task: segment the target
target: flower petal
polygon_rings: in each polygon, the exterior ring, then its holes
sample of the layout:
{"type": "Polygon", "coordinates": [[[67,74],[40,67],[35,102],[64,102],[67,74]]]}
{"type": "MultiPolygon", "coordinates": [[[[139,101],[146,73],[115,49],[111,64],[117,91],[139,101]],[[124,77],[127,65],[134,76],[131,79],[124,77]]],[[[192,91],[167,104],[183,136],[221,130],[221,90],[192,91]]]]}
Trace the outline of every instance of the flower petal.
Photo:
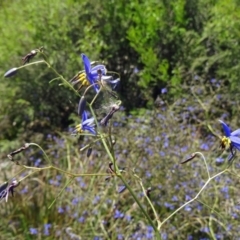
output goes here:
{"type": "Polygon", "coordinates": [[[88,119],[83,122],[82,123],[83,128],[86,126],[92,126],[94,122],[94,118],[89,118],[91,119],[88,119]]]}
{"type": "Polygon", "coordinates": [[[105,65],[98,65],[94,66],[91,70],[91,74],[94,75],[98,75],[98,71],[101,70],[102,75],[106,75],[107,70],[106,69],[105,65]]]}
{"type": "Polygon", "coordinates": [[[236,149],[240,151],[240,138],[239,138],[235,136],[231,136],[229,137],[230,139],[232,144],[236,149]]]}
{"type": "Polygon", "coordinates": [[[83,123],[84,122],[87,120],[87,115],[86,111],[83,111],[82,116],[82,125],[83,123]]]}
{"type": "Polygon", "coordinates": [[[89,59],[85,54],[81,54],[81,57],[84,64],[85,71],[87,75],[91,72],[91,64],[89,59]]]}
{"type": "Polygon", "coordinates": [[[240,129],[238,129],[234,131],[231,133],[231,136],[236,136],[240,135],[240,129]]]}
{"type": "Polygon", "coordinates": [[[228,137],[232,134],[231,133],[230,129],[226,123],[220,120],[218,121],[221,123],[226,137],[228,137]]]}
{"type": "Polygon", "coordinates": [[[90,132],[95,135],[96,135],[96,132],[94,128],[92,127],[87,127],[86,130],[90,132]]]}

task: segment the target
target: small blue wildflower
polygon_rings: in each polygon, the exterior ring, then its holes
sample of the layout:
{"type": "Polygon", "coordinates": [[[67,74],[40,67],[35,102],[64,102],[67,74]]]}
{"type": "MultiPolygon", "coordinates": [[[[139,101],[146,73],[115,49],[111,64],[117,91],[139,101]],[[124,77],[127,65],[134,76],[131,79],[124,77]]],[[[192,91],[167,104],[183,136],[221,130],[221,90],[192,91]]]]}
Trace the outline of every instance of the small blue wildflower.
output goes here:
{"type": "Polygon", "coordinates": [[[82,118],[82,123],[76,126],[76,127],[74,131],[75,132],[81,133],[86,130],[87,131],[88,131],[93,134],[96,135],[96,132],[94,126],[94,118],[90,118],[88,119],[86,111],[83,111],[82,118]]]}
{"type": "Polygon", "coordinates": [[[130,222],[131,220],[131,216],[130,215],[126,215],[125,218],[127,222],[130,222]]]}
{"type": "Polygon", "coordinates": [[[97,195],[97,197],[96,195],[92,202],[94,206],[95,205],[100,201],[100,196],[97,195]]]}
{"type": "Polygon", "coordinates": [[[159,153],[160,156],[165,156],[165,152],[161,151],[159,153]]]}
{"type": "Polygon", "coordinates": [[[165,208],[166,207],[170,209],[170,210],[174,210],[174,205],[170,203],[166,202],[164,204],[165,208]]]}
{"type": "Polygon", "coordinates": [[[167,240],[168,238],[168,234],[166,232],[162,232],[161,235],[161,236],[163,240],[167,240]]]}
{"type": "Polygon", "coordinates": [[[238,219],[238,214],[236,213],[232,213],[231,215],[233,219],[238,219]]]}
{"type": "Polygon", "coordinates": [[[200,149],[203,150],[207,150],[205,151],[209,150],[209,147],[207,143],[203,143],[202,145],[201,143],[200,149]]]}
{"type": "Polygon", "coordinates": [[[58,208],[58,213],[61,213],[59,214],[64,213],[64,209],[61,207],[58,208]]]}
{"type": "Polygon", "coordinates": [[[235,209],[239,211],[240,209],[240,205],[238,205],[234,206],[235,209]]]}
{"type": "Polygon", "coordinates": [[[77,197],[75,198],[73,198],[72,203],[73,205],[77,205],[79,202],[79,198],[77,197]]]}
{"type": "Polygon", "coordinates": [[[229,160],[231,160],[234,155],[233,149],[234,150],[236,149],[240,151],[240,138],[238,137],[236,137],[240,135],[240,129],[238,129],[232,132],[231,131],[228,125],[224,122],[220,120],[219,121],[222,125],[225,134],[226,135],[222,137],[221,141],[221,145],[222,149],[229,148],[232,154],[229,160]]]}
{"type": "Polygon", "coordinates": [[[167,93],[167,88],[163,88],[162,90],[161,88],[161,93],[163,94],[167,93]]]}
{"type": "Polygon", "coordinates": [[[185,198],[186,201],[190,201],[192,198],[188,195],[186,195],[185,198]]]}
{"type": "Polygon", "coordinates": [[[44,224],[44,235],[46,236],[50,235],[49,230],[50,227],[51,229],[52,225],[53,224],[44,224]]]}
{"type": "Polygon", "coordinates": [[[174,201],[178,201],[178,197],[175,195],[174,195],[171,200],[174,201]]]}
{"type": "Polygon", "coordinates": [[[133,73],[137,74],[139,71],[139,70],[136,66],[133,70],[133,73]]]}
{"type": "Polygon", "coordinates": [[[31,235],[37,235],[38,234],[38,230],[35,228],[29,228],[29,231],[31,235]]]}
{"type": "Polygon", "coordinates": [[[215,162],[217,163],[215,164],[220,164],[224,162],[224,158],[220,157],[218,157],[219,158],[216,158],[215,162]]]}
{"type": "Polygon", "coordinates": [[[203,227],[199,230],[206,233],[209,233],[209,228],[205,226],[206,227],[203,227]]]}
{"type": "Polygon", "coordinates": [[[82,216],[78,218],[78,222],[83,223],[85,222],[85,218],[86,217],[82,216]]]}
{"type": "Polygon", "coordinates": [[[124,217],[124,213],[123,213],[116,209],[115,212],[114,217],[115,219],[122,218],[124,217]]]}
{"type": "Polygon", "coordinates": [[[118,240],[124,240],[124,238],[122,234],[118,234],[117,239],[118,240]]]}
{"type": "Polygon", "coordinates": [[[98,236],[96,236],[92,239],[95,240],[102,240],[102,238],[98,236]]]}
{"type": "Polygon", "coordinates": [[[160,141],[161,139],[161,137],[157,136],[155,137],[155,141],[160,141]]]}
{"type": "Polygon", "coordinates": [[[34,165],[35,167],[39,167],[41,162],[41,159],[39,158],[35,160],[34,165]]]}
{"type": "Polygon", "coordinates": [[[28,186],[25,186],[20,192],[22,193],[20,194],[24,194],[28,192],[28,186]]]}
{"type": "Polygon", "coordinates": [[[192,211],[192,208],[191,207],[187,205],[187,206],[184,207],[184,210],[188,212],[192,211]]]}

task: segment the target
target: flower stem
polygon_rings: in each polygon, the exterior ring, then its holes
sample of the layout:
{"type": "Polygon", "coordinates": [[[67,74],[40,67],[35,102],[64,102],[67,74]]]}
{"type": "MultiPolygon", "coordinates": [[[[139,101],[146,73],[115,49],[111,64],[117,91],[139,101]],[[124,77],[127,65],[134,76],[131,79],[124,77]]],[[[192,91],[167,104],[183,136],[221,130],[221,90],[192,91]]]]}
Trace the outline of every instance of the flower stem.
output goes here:
{"type": "Polygon", "coordinates": [[[154,223],[150,217],[147,213],[146,211],[137,197],[130,186],[127,182],[122,175],[117,176],[121,179],[124,184],[131,194],[135,201],[138,205],[141,210],[141,211],[147,219],[150,225],[153,227],[156,234],[156,239],[162,240],[159,229],[156,227],[154,223]]]}

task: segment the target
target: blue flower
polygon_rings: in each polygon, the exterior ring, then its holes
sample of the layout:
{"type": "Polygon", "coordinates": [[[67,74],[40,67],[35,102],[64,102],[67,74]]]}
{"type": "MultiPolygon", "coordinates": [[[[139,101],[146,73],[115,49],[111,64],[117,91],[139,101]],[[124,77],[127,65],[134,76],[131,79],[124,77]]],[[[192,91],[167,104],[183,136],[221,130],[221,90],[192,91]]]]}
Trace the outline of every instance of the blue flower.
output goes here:
{"type": "Polygon", "coordinates": [[[38,234],[38,230],[35,228],[31,228],[33,227],[29,228],[29,231],[31,235],[37,235],[38,234]]]}
{"type": "Polygon", "coordinates": [[[219,121],[222,125],[225,134],[226,135],[222,137],[221,142],[221,146],[223,149],[228,148],[230,149],[232,155],[231,157],[235,156],[233,150],[236,149],[240,151],[240,138],[238,137],[236,137],[240,135],[240,129],[238,129],[232,132],[231,131],[228,125],[224,122],[220,120],[219,121]]]}
{"type": "Polygon", "coordinates": [[[74,131],[74,132],[81,133],[85,131],[88,131],[93,134],[96,135],[96,132],[94,126],[94,118],[90,118],[88,119],[86,111],[83,111],[82,118],[82,123],[76,126],[75,130],[74,131]]]}
{"type": "Polygon", "coordinates": [[[81,54],[81,56],[84,66],[84,71],[82,71],[80,72],[69,81],[73,83],[74,84],[80,82],[81,84],[81,86],[88,86],[92,85],[96,92],[96,93],[99,91],[100,87],[98,83],[98,81],[102,80],[109,79],[109,77],[105,75],[107,71],[104,65],[100,65],[100,64],[93,67],[92,68],[91,63],[89,59],[85,54],[81,54]]]}
{"type": "Polygon", "coordinates": [[[15,180],[14,179],[10,185],[8,185],[8,182],[6,182],[0,186],[0,199],[6,198],[4,199],[6,199],[6,203],[7,202],[10,191],[13,197],[14,193],[14,187],[15,189],[18,185],[19,186],[20,183],[15,180]]]}

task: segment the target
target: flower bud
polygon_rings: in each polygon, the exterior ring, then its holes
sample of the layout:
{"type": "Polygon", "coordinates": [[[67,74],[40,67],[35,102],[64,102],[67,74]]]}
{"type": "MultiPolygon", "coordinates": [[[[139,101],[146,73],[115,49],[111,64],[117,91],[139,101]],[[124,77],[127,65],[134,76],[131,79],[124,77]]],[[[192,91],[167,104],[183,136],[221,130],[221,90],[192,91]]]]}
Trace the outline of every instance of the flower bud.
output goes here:
{"type": "Polygon", "coordinates": [[[3,198],[6,192],[3,190],[6,190],[8,186],[8,182],[4,182],[0,187],[0,199],[3,198]]]}
{"type": "Polygon", "coordinates": [[[85,109],[86,103],[85,97],[83,96],[82,96],[79,102],[78,109],[78,115],[81,117],[85,109]]]}
{"type": "Polygon", "coordinates": [[[87,151],[87,157],[89,157],[90,156],[92,152],[92,148],[89,148],[87,151]]]}
{"type": "Polygon", "coordinates": [[[5,76],[6,78],[14,76],[17,72],[18,68],[13,68],[9,70],[4,74],[4,78],[5,76]]]}

